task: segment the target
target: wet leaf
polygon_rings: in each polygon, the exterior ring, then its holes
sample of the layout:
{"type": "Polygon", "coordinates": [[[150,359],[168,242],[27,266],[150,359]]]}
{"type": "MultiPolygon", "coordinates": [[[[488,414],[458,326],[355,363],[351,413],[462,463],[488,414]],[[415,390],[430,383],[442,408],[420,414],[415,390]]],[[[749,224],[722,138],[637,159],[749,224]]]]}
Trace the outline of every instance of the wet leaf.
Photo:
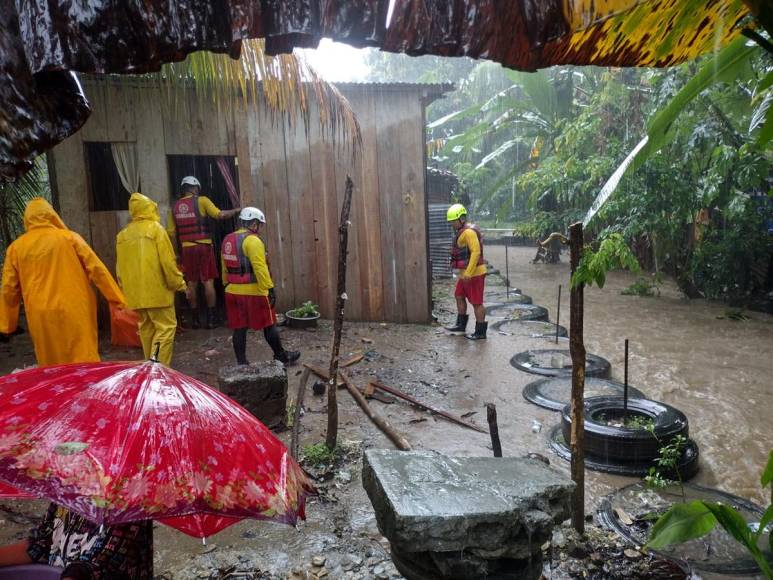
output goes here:
{"type": "Polygon", "coordinates": [[[712,530],[716,525],[717,519],[701,500],[685,504],[677,504],[671,507],[655,524],[652,529],[647,547],[657,549],[676,543],[680,543],[703,536],[712,530]]]}
{"type": "Polygon", "coordinates": [[[614,508],[614,512],[622,523],[628,526],[633,525],[633,520],[627,512],[621,508],[614,508]]]}
{"type": "Polygon", "coordinates": [[[55,452],[61,455],[73,455],[85,451],[89,446],[89,444],[81,442],[65,442],[57,445],[54,449],[55,452]]]}
{"type": "Polygon", "coordinates": [[[763,487],[773,484],[773,451],[771,451],[769,455],[767,463],[765,468],[761,477],[761,483],[763,487]]]}

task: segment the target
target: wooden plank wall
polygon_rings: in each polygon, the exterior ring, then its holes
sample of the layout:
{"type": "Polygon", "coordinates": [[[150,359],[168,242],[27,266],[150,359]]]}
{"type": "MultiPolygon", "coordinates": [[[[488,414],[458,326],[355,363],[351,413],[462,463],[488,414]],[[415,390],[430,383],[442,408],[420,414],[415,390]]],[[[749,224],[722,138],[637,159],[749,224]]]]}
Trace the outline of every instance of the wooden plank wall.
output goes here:
{"type": "Polygon", "coordinates": [[[364,147],[354,155],[351,149],[326,140],[314,120],[307,131],[302,125],[290,128],[282,118],[271,116],[262,102],[236,104],[233,108],[219,108],[192,92],[175,103],[176,113],[156,87],[118,89],[108,84],[90,82],[86,87],[95,111],[83,130],[54,149],[53,156],[60,203],[64,220],[88,238],[105,261],[115,263],[111,241],[126,216],[88,214],[88,186],[83,141],[136,141],[143,192],[158,202],[165,215],[170,200],[166,154],[236,155],[243,205],[253,204],[264,209],[268,222],[264,235],[281,311],[308,299],[320,305],[324,317],[333,315],[337,274],[337,228],[346,176],[351,175],[355,185],[352,209],[348,259],[347,317],[352,320],[427,322],[430,318],[423,148],[424,144],[422,91],[415,86],[348,85],[343,89],[360,121],[364,147]]]}

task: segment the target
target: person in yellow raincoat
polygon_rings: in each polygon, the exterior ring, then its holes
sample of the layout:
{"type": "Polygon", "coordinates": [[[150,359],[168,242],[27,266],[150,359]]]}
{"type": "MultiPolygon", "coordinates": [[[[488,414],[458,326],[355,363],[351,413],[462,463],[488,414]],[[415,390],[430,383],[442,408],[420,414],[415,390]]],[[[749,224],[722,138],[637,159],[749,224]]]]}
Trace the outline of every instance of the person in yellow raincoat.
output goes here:
{"type": "Polygon", "coordinates": [[[17,329],[20,305],[23,299],[29,329],[33,342],[38,365],[43,366],[79,362],[99,362],[96,298],[90,283],[94,284],[113,307],[125,307],[125,298],[109,271],[85,241],[76,233],[69,230],[49,203],[40,197],[29,201],[24,214],[24,225],[26,232],[9,246],[6,253],[0,290],[0,333],[9,334],[17,329]]]}
{"type": "Polygon", "coordinates": [[[177,326],[174,304],[175,291],[185,292],[187,287],[182,273],[177,266],[173,247],[165,229],[160,222],[157,204],[140,193],[132,193],[129,203],[129,210],[132,220],[116,237],[117,264],[116,268],[118,280],[127,298],[128,306],[139,314],[140,322],[139,332],[145,358],[151,358],[157,343],[159,345],[158,360],[167,366],[171,365],[175,335],[177,326]]]}

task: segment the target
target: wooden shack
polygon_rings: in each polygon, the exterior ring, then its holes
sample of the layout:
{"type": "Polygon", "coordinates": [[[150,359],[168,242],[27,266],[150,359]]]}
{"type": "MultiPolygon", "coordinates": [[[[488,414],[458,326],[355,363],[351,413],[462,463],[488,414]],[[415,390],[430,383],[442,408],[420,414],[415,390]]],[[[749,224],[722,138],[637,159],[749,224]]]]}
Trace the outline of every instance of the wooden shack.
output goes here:
{"type": "MultiPolygon", "coordinates": [[[[170,99],[156,82],[138,80],[129,86],[110,80],[89,80],[84,85],[94,111],[84,128],[52,150],[49,161],[54,198],[67,225],[83,235],[112,270],[115,262],[114,236],[128,220],[127,203],[130,188],[136,188],[158,202],[164,224],[181,176],[194,173],[202,182],[204,191],[222,209],[233,207],[233,202],[262,207],[268,220],[265,238],[281,311],[309,299],[320,305],[323,316],[330,317],[334,308],[337,259],[337,225],[346,174],[351,175],[355,184],[349,245],[347,318],[356,320],[427,323],[430,319],[430,287],[424,133],[425,106],[450,88],[444,85],[406,84],[337,84],[355,111],[362,129],[362,149],[357,152],[323,137],[314,115],[307,130],[300,121],[291,128],[283,118],[271,114],[263,104],[238,100],[226,106],[192,90],[170,99]],[[118,168],[111,148],[130,152],[131,162],[118,168]]],[[[215,239],[221,239],[235,224],[218,224],[215,239]]]]}

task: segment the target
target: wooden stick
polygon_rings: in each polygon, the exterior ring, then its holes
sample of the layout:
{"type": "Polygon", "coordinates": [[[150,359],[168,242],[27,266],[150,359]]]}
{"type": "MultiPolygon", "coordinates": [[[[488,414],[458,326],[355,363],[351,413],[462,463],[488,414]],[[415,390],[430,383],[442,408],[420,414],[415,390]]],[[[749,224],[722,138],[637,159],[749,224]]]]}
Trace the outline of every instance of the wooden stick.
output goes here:
{"type": "Polygon", "coordinates": [[[347,254],[349,218],[352,200],[353,184],[351,177],[347,175],[345,187],[345,191],[339,223],[338,268],[334,330],[334,336],[331,351],[328,386],[328,415],[326,441],[328,449],[335,449],[337,444],[338,422],[338,414],[336,381],[339,363],[339,356],[344,314],[346,295],[346,258],[347,254]]]}
{"type": "Polygon", "coordinates": [[[363,354],[359,354],[353,356],[350,358],[343,361],[339,363],[339,368],[345,368],[353,365],[363,360],[365,355],[363,354]]]}
{"type": "Polygon", "coordinates": [[[559,284],[558,291],[558,296],[557,311],[556,318],[555,341],[556,345],[558,343],[560,323],[560,315],[561,299],[561,295],[562,285],[559,284]]]}
{"type": "Polygon", "coordinates": [[[629,339],[626,338],[624,344],[624,403],[623,423],[624,425],[627,418],[628,408],[628,396],[629,387],[628,383],[629,357],[629,339]]]}
{"type": "Polygon", "coordinates": [[[411,450],[411,445],[403,435],[398,432],[382,417],[373,411],[358,388],[354,385],[345,373],[342,371],[338,374],[344,382],[348,391],[365,413],[371,420],[395,445],[398,449],[406,451],[411,450]]]}
{"type": "Polygon", "coordinates": [[[371,381],[370,384],[375,388],[386,392],[411,403],[434,414],[441,416],[452,422],[465,427],[486,434],[485,430],[470,422],[468,422],[445,411],[433,408],[421,402],[413,397],[394,388],[382,384],[376,381],[371,381]]]}
{"type": "MultiPolygon", "coordinates": [[[[583,336],[584,296],[584,284],[571,287],[570,300],[570,350],[572,361],[571,415],[571,476],[576,485],[573,500],[572,525],[579,534],[583,534],[585,521],[584,488],[584,392],[586,353],[583,336]]],[[[583,227],[581,221],[570,226],[570,260],[572,276],[578,268],[584,245],[583,227]]]]}
{"type": "MultiPolygon", "coordinates": [[[[305,363],[302,363],[304,367],[309,370],[316,375],[321,379],[327,382],[331,381],[328,372],[316,366],[305,363]]],[[[344,387],[345,384],[339,375],[337,385],[339,387],[344,387]]]]}
{"type": "Polygon", "coordinates": [[[486,403],[487,414],[487,418],[489,426],[489,430],[491,438],[494,457],[501,458],[502,454],[501,444],[498,432],[497,413],[495,404],[491,403],[486,403]]]}
{"type": "Polygon", "coordinates": [[[293,421],[290,451],[292,457],[297,459],[299,455],[298,452],[300,420],[301,412],[305,393],[305,389],[311,372],[310,369],[306,368],[301,377],[295,401],[295,409],[293,421]]]}

